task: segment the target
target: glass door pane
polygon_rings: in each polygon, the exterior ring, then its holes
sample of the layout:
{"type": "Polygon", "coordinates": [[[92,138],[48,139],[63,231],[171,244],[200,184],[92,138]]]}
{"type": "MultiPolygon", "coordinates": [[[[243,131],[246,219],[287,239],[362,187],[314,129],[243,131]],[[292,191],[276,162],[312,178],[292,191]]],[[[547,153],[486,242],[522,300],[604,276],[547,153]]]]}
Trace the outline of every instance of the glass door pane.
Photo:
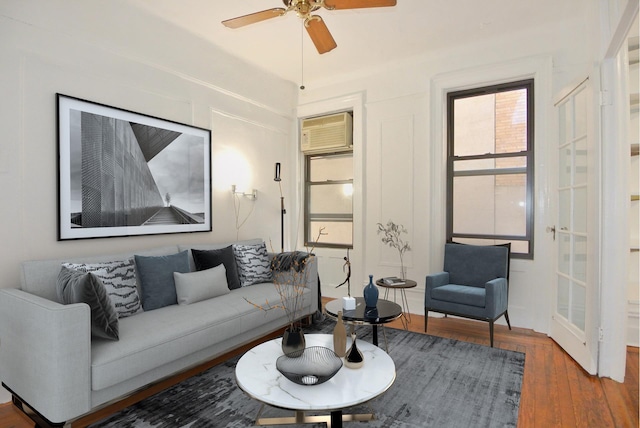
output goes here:
{"type": "Polygon", "coordinates": [[[558,244],[556,313],[561,316],[579,332],[584,333],[586,314],[587,251],[588,247],[587,226],[588,192],[587,179],[588,175],[587,162],[586,113],[588,99],[584,90],[580,90],[559,107],[560,121],[560,138],[558,150],[558,244]]]}
{"type": "Polygon", "coordinates": [[[557,103],[558,116],[557,175],[556,197],[557,223],[548,229],[554,232],[556,248],[556,267],[553,278],[555,305],[550,324],[550,336],[582,367],[590,374],[597,374],[597,339],[593,334],[595,293],[594,286],[597,282],[597,265],[592,262],[598,252],[591,236],[597,236],[597,217],[594,213],[597,199],[597,170],[591,167],[594,162],[590,159],[595,152],[595,141],[590,138],[593,113],[591,106],[594,97],[588,78],[557,103]]]}

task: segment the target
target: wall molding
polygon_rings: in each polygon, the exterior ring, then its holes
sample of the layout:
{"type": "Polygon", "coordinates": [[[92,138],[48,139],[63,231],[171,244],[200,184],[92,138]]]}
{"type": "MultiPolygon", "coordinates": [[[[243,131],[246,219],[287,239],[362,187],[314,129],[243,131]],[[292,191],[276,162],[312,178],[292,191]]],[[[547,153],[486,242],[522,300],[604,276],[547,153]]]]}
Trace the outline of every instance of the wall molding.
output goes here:
{"type": "MultiPolygon", "coordinates": [[[[96,48],[105,54],[119,59],[126,62],[134,63],[190,83],[249,105],[270,113],[282,119],[291,120],[291,111],[279,109],[256,99],[222,87],[204,79],[197,77],[192,73],[187,73],[144,57],[127,53],[104,44],[97,43],[93,40],[84,38],[70,33],[53,30],[31,23],[20,21],[4,15],[0,16],[16,25],[37,29],[41,33],[41,37],[65,39],[70,43],[80,44],[93,50],[93,56],[96,48]]],[[[51,55],[48,51],[43,52],[30,50],[30,54],[42,59],[47,64],[53,64],[63,68],[69,68],[76,64],[69,63],[59,57],[51,55]]],[[[97,76],[104,80],[109,80],[120,86],[128,86],[120,80],[110,79],[109,75],[97,76]]],[[[141,87],[128,85],[138,91],[141,91],[141,87]]],[[[159,94],[165,98],[165,94],[159,94]]]]}
{"type": "Polygon", "coordinates": [[[267,125],[258,121],[249,119],[243,116],[233,114],[220,109],[215,108],[210,106],[209,109],[210,113],[223,117],[235,120],[261,128],[270,131],[280,134],[285,135],[289,135],[289,130],[267,125]]]}

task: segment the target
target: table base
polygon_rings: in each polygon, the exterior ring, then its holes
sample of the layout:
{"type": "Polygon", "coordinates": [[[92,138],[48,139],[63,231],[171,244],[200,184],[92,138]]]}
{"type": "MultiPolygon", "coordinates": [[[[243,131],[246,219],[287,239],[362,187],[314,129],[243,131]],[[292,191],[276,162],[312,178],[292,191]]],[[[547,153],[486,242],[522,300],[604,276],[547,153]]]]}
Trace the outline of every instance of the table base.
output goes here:
{"type": "MultiPolygon", "coordinates": [[[[374,345],[379,347],[378,334],[378,324],[374,324],[372,325],[373,329],[373,337],[372,342],[374,345]]],[[[381,325],[385,344],[385,351],[389,354],[388,343],[386,334],[386,330],[384,329],[384,325],[381,325]]],[[[355,333],[354,326],[355,328],[355,323],[349,322],[348,323],[351,324],[351,334],[355,333]]]]}
{"type": "Polygon", "coordinates": [[[366,414],[345,414],[340,410],[332,411],[330,415],[307,415],[302,411],[295,411],[295,416],[285,417],[276,417],[264,418],[260,417],[265,405],[262,405],[256,417],[255,424],[257,426],[290,425],[297,424],[307,424],[326,423],[327,428],[342,428],[342,422],[363,421],[370,421],[375,419],[374,413],[366,414]]]}
{"type": "MultiPolygon", "coordinates": [[[[401,317],[401,321],[404,329],[408,331],[408,324],[411,323],[411,315],[408,309],[409,307],[407,298],[406,293],[404,288],[400,288],[401,306],[403,309],[401,317]]],[[[388,299],[389,293],[390,288],[385,288],[384,299],[388,299]]],[[[393,301],[396,302],[396,293],[397,289],[393,288],[393,301]]]]}

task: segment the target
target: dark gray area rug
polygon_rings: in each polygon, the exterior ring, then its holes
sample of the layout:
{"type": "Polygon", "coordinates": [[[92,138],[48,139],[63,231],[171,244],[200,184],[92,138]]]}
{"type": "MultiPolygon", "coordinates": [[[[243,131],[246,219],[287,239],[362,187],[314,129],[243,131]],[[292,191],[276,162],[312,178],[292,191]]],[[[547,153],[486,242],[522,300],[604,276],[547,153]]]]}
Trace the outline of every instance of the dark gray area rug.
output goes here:
{"type": "MultiPolygon", "coordinates": [[[[390,354],[396,365],[397,378],[393,386],[383,395],[364,406],[346,409],[344,413],[373,411],[378,419],[368,422],[345,422],[345,427],[397,428],[438,427],[516,427],[525,357],[523,353],[509,351],[422,334],[387,328],[386,333],[390,354]]],[[[91,426],[105,428],[161,428],[248,427],[253,426],[260,404],[243,393],[236,385],[234,372],[236,357],[121,411],[91,426]]],[[[335,325],[332,321],[326,320],[304,329],[306,333],[331,333],[335,325]]],[[[262,417],[291,416],[293,412],[267,407],[262,417]]],[[[359,339],[371,341],[372,327],[361,326],[356,329],[359,339]]],[[[380,328],[380,346],[385,342],[380,328]]],[[[305,427],[325,427],[321,424],[305,427]]]]}

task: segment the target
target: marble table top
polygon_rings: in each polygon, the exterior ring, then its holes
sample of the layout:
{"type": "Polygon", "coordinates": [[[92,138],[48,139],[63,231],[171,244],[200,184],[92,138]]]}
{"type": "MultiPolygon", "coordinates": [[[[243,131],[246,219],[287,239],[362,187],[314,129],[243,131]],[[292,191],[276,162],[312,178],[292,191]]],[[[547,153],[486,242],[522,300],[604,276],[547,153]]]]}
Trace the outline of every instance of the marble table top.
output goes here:
{"type": "MultiPolygon", "coordinates": [[[[276,368],[276,361],[283,353],[281,347],[281,337],[261,344],[246,352],[239,360],[236,367],[236,378],[238,386],[252,398],[275,407],[299,411],[322,410],[338,410],[366,402],[384,393],[394,382],[396,375],[394,362],[384,350],[362,340],[357,340],[357,346],[364,355],[364,365],[358,369],[350,369],[343,366],[334,377],[322,384],[309,386],[295,384],[283,376],[276,368]]],[[[333,350],[333,339],[331,334],[305,334],[306,346],[323,346],[333,350]]],[[[351,346],[351,339],[348,338],[347,349],[351,346]]]]}

